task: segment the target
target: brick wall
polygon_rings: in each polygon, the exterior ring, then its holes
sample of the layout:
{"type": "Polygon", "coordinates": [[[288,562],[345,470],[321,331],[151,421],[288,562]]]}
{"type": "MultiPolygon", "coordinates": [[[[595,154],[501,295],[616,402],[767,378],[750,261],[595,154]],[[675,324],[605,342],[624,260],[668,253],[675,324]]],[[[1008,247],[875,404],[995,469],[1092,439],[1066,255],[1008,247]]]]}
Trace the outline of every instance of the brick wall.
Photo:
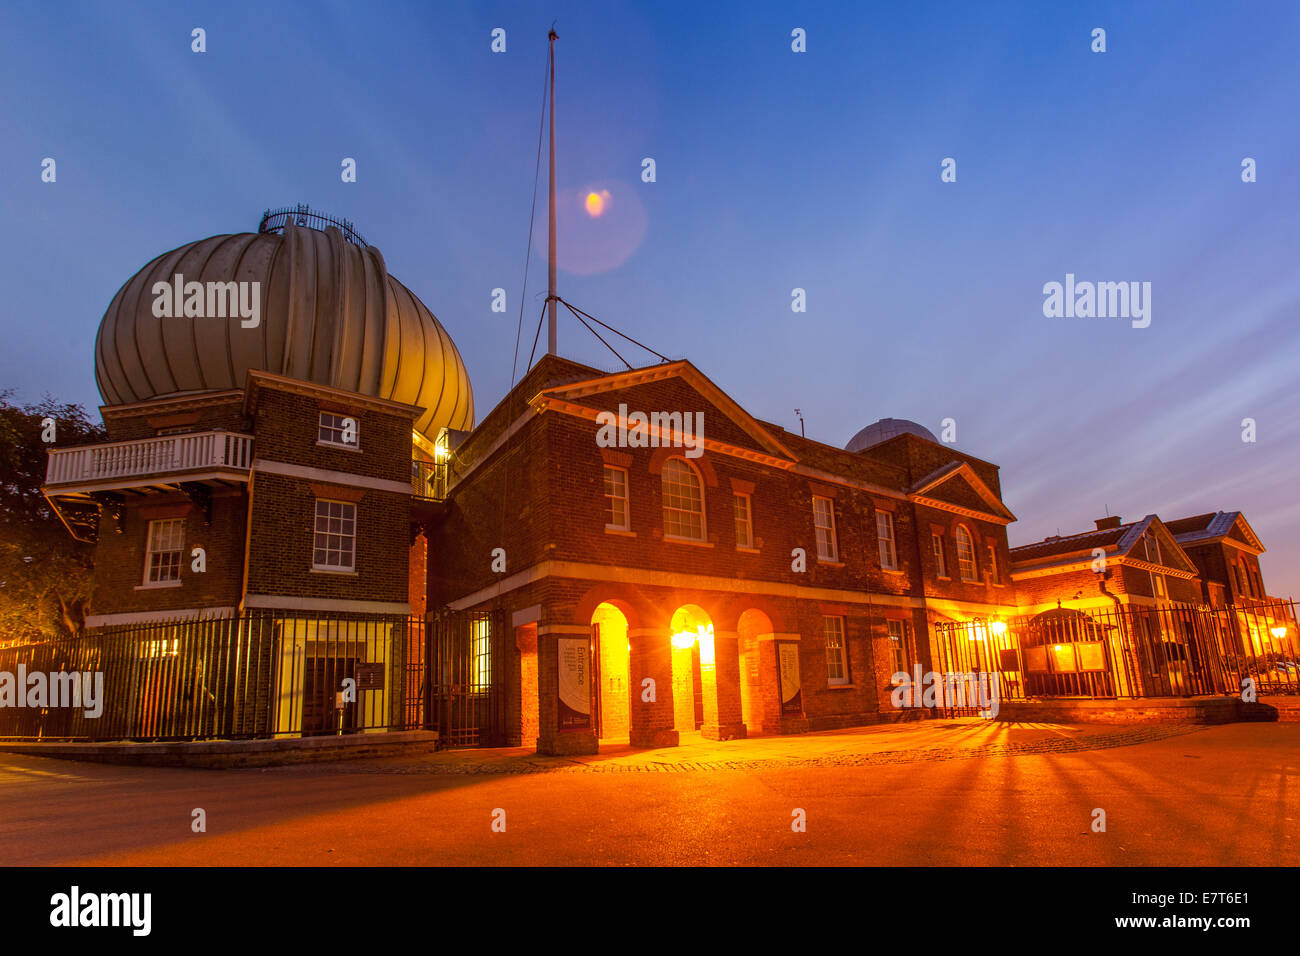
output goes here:
{"type": "MultiPolygon", "coordinates": [[[[253,538],[249,549],[248,590],[249,594],[273,594],[325,599],[406,602],[409,591],[409,495],[370,489],[343,489],[362,496],[356,502],[355,571],[350,573],[312,571],[316,492],[309,480],[263,472],[255,474],[252,497],[253,538]]],[[[333,497],[327,488],[324,497],[333,497]]]]}
{"type": "Polygon", "coordinates": [[[125,441],[155,437],[160,429],[183,427],[194,432],[224,430],[246,434],[251,431],[251,421],[243,414],[243,395],[237,393],[223,398],[201,402],[195,401],[180,404],[164,402],[152,407],[124,410],[105,408],[103,415],[109,441],[125,441]]]}
{"type": "Polygon", "coordinates": [[[203,512],[182,495],[152,496],[124,506],[121,526],[106,513],[101,513],[96,552],[91,614],[108,614],[204,607],[233,607],[239,604],[241,586],[247,498],[241,491],[213,497],[211,525],[205,522],[203,512]],[[179,517],[184,519],[184,545],[180,570],[180,586],[143,588],[150,519],[179,517]],[[192,572],[192,549],[198,545],[206,551],[206,572],[192,572]]]}
{"type": "Polygon", "coordinates": [[[381,479],[409,482],[412,456],[411,418],[404,414],[381,412],[350,405],[343,401],[326,401],[285,391],[264,384],[259,387],[255,416],[255,451],[257,458],[381,479]],[[357,424],[357,450],[317,444],[319,417],[323,410],[355,418],[357,424]]]}

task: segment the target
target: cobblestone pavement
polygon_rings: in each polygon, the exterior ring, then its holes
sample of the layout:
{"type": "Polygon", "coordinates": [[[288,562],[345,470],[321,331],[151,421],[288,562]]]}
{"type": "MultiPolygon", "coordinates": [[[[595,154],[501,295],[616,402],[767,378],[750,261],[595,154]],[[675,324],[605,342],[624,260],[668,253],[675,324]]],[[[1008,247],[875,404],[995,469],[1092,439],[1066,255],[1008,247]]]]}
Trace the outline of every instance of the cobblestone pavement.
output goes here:
{"type": "Polygon", "coordinates": [[[927,724],[869,728],[863,731],[726,742],[704,741],[696,735],[684,735],[682,747],[638,751],[616,745],[600,755],[573,758],[547,757],[519,749],[454,751],[408,758],[379,758],[295,767],[293,771],[328,774],[381,774],[490,775],[618,773],[678,773],[888,765],[1022,755],[1075,753],[1123,747],[1194,733],[1206,728],[1183,724],[1089,727],[1029,724],[1010,727],[975,719],[927,724]],[[791,752],[772,756],[759,755],[776,747],[791,752]],[[905,739],[911,744],[904,749],[895,746],[905,739]]]}

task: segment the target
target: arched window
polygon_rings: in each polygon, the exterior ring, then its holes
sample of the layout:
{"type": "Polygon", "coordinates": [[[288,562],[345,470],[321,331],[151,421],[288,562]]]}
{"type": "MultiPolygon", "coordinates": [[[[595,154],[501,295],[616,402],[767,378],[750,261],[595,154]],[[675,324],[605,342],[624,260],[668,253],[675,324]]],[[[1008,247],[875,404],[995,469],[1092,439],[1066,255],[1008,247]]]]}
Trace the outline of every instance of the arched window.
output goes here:
{"type": "Polygon", "coordinates": [[[664,463],[661,474],[665,536],[703,541],[705,532],[702,486],[701,478],[691,465],[679,458],[671,458],[664,463]]]}
{"type": "Polygon", "coordinates": [[[974,547],[970,533],[963,525],[957,525],[955,536],[960,576],[963,581],[978,581],[974,547]]]}

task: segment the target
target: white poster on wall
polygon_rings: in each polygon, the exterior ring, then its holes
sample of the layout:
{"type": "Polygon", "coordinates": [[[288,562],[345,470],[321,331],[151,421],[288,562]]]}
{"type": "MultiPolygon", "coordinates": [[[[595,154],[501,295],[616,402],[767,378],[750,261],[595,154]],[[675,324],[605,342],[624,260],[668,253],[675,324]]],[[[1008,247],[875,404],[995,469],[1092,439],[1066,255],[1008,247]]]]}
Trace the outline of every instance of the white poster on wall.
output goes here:
{"type": "Polygon", "coordinates": [[[581,638],[557,638],[557,655],[558,677],[557,685],[558,703],[558,726],[560,730],[581,730],[590,728],[591,695],[589,641],[587,637],[581,638]]]}

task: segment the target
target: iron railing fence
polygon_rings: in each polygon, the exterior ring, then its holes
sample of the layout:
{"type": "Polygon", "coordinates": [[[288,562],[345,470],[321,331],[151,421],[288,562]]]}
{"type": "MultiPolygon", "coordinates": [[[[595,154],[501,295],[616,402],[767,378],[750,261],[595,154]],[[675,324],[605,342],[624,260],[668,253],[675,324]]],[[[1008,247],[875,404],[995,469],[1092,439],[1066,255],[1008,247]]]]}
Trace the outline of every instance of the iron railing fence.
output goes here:
{"type": "Polygon", "coordinates": [[[442,742],[448,747],[503,746],[506,739],[506,682],[508,661],[503,612],[476,611],[455,613],[445,611],[430,615],[426,622],[425,659],[423,696],[428,727],[438,731],[442,742]]]}
{"type": "MultiPolygon", "coordinates": [[[[1300,695],[1300,641],[1297,637],[1296,602],[1279,600],[1216,608],[1183,604],[1154,606],[1124,605],[1084,609],[1056,608],[1031,617],[938,623],[932,627],[932,662],[937,673],[987,673],[996,676],[1001,699],[1088,698],[1127,699],[1202,696],[1239,696],[1250,679],[1258,695],[1300,695]]],[[[973,707],[958,708],[947,712],[974,712],[973,707]]]]}
{"type": "Polygon", "coordinates": [[[347,241],[362,248],[367,248],[368,245],[349,220],[331,217],[304,204],[297,205],[265,210],[258,227],[258,233],[282,232],[287,222],[292,219],[295,225],[321,230],[330,225],[339,228],[347,241]]]}
{"type": "Polygon", "coordinates": [[[444,465],[420,459],[413,459],[411,469],[412,494],[416,497],[438,501],[445,500],[447,496],[446,483],[447,469],[444,465]]]}
{"type": "Polygon", "coordinates": [[[23,700],[0,707],[0,738],[29,740],[142,741],[264,738],[426,729],[439,731],[441,743],[458,747],[504,740],[504,631],[499,617],[484,612],[438,613],[423,617],[262,611],[233,616],[100,628],[74,639],[0,648],[0,682],[6,673],[23,700]]]}

